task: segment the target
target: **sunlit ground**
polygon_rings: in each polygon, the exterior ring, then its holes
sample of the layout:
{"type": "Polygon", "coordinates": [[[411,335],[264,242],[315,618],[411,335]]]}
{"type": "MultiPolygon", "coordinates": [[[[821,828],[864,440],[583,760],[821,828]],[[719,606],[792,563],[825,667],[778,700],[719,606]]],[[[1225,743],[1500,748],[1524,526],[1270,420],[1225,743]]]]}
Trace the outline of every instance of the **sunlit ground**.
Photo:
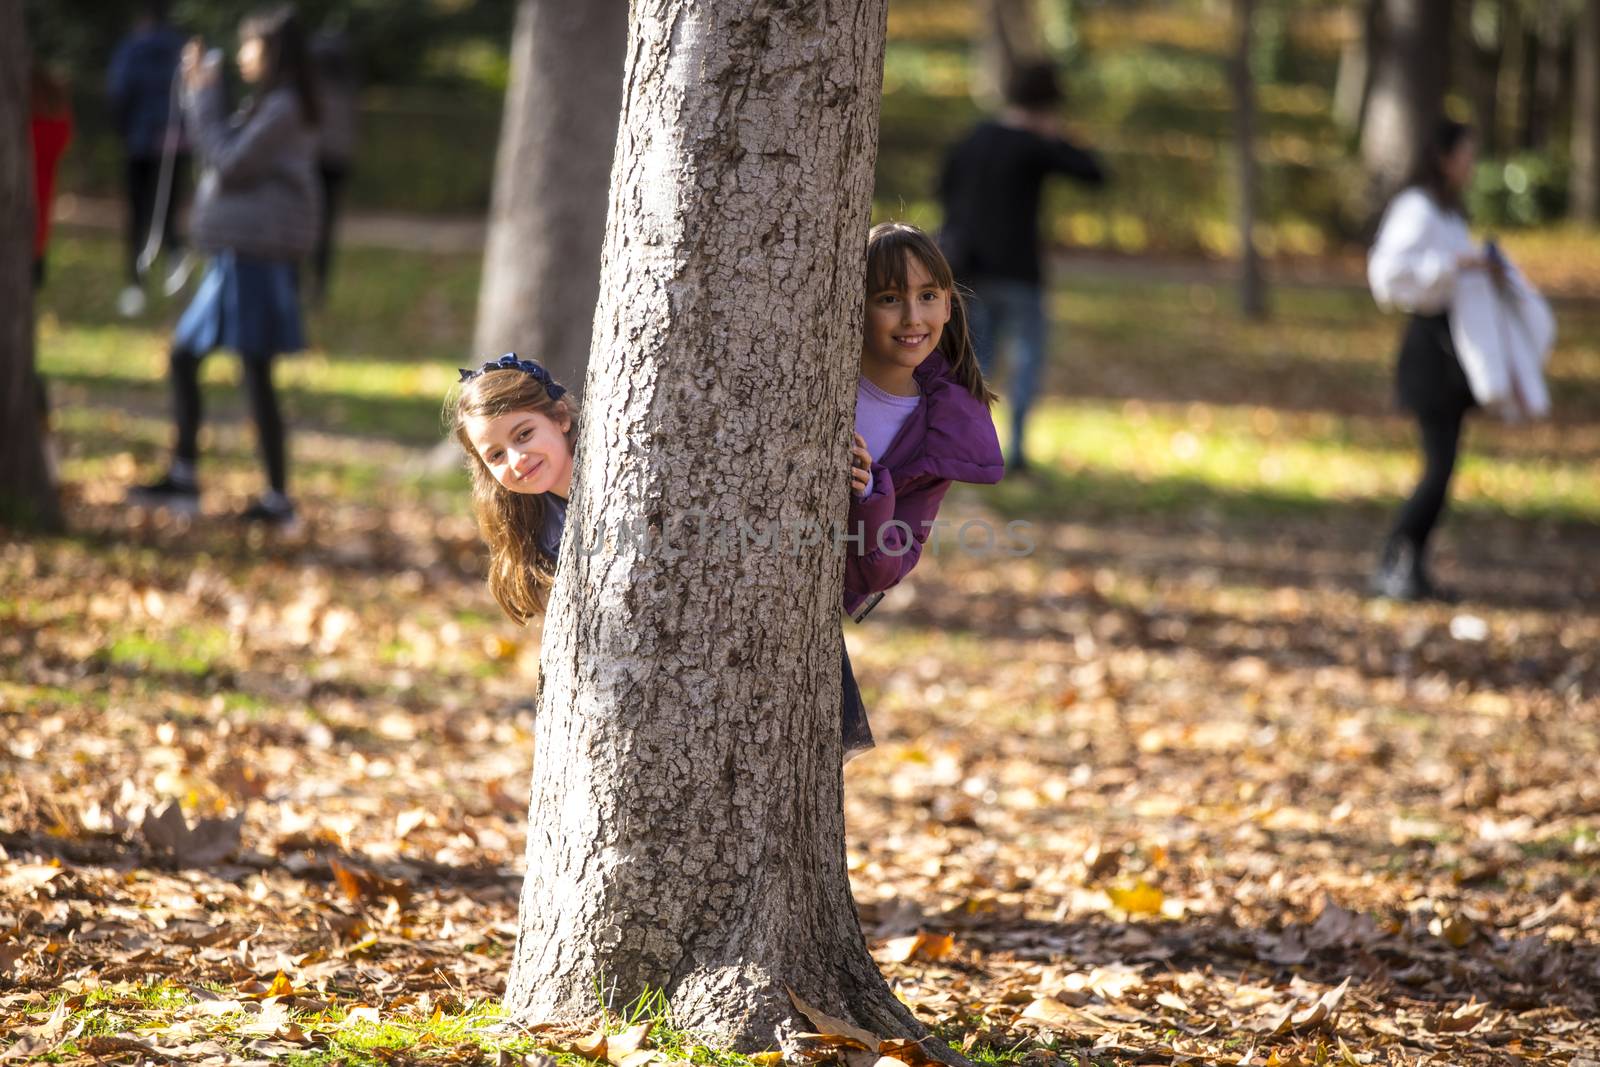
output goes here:
{"type": "MultiPolygon", "coordinates": [[[[1232,1062],[1487,1063],[1506,1053],[1561,1062],[1596,1043],[1599,914],[1600,615],[1600,310],[1563,303],[1554,422],[1515,428],[1474,419],[1438,566],[1463,603],[1414,607],[1369,601],[1360,590],[1387,518],[1415,475],[1411,426],[1388,409],[1388,368],[1400,324],[1345,287],[1283,290],[1268,325],[1239,324],[1226,287],[1070,271],[1057,287],[1050,390],[1029,431],[1037,474],[953,495],[946,514],[1033,522],[1038,550],[1022,558],[932,557],[848,639],[881,745],[846,769],[852,871],[866,931],[897,991],[928,1021],[980,1059],[1116,1063],[1178,1058],[1232,1062]]],[[[323,1061],[380,1062],[382,1050],[505,1046],[481,1002],[499,992],[515,920],[538,640],[500,618],[486,594],[460,473],[424,463],[440,432],[440,402],[470,338],[476,258],[351,249],[311,353],[281,365],[306,535],[283,543],[243,535],[229,518],[260,481],[231,355],[208,363],[204,516],[185,528],[122,508],[126,486],[158,472],[170,434],[162,369],[173,302],[130,324],[114,317],[115,244],[67,233],[41,304],[40,351],[60,435],[71,534],[0,547],[0,728],[6,739],[0,842],[13,868],[0,893],[21,924],[0,937],[14,987],[0,1009],[42,1026],[58,992],[86,1027],[65,1053],[83,1058],[105,1034],[323,1061]],[[167,799],[196,820],[242,814],[241,848],[219,865],[172,872],[161,865],[139,819],[167,799]],[[280,970],[297,993],[270,1027],[260,1001],[280,970]]]]}

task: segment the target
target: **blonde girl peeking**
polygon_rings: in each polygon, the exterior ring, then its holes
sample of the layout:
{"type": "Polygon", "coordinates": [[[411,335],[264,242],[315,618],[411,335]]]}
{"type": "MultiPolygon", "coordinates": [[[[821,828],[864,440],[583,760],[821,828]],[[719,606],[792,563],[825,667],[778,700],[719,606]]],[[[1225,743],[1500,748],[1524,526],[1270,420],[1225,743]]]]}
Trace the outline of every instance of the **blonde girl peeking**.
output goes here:
{"type": "Polygon", "coordinates": [[[454,434],[469,457],[474,511],[481,534],[490,548],[489,589],[508,617],[522,625],[544,612],[553,579],[570,496],[578,410],[572,398],[542,365],[509,353],[474,370],[462,370],[451,422],[454,434]]]}

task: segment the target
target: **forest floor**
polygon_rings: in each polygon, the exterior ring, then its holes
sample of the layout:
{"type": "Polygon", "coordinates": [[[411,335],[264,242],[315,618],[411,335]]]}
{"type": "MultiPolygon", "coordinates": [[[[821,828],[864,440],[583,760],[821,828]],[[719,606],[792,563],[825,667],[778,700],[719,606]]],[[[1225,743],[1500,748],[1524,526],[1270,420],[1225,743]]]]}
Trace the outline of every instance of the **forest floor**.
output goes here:
{"type": "MultiPolygon", "coordinates": [[[[1437,569],[1463,596],[1454,606],[1377,603],[1360,592],[1387,517],[1415,473],[1410,426],[1388,412],[1388,366],[1399,324],[1344,287],[1282,290],[1270,324],[1239,324],[1226,289],[1204,281],[1146,281],[1078,275],[1058,289],[1051,395],[1029,433],[1038,474],[952,495],[946,516],[1029,521],[1038,548],[1028,557],[931,556],[848,640],[881,746],[845,768],[850,868],[866,936],[898,996],[972,1058],[988,1063],[1479,1064],[1600,1063],[1600,325],[1600,307],[1568,304],[1552,373],[1558,417],[1535,427],[1473,422],[1437,569]]],[[[474,257],[351,249],[313,352],[282,366],[306,533],[287,540],[244,535],[229,517],[259,482],[231,358],[209,361],[204,515],[184,525],[122,507],[126,487],[156,470],[167,437],[162,351],[175,303],[130,324],[114,317],[115,247],[106,238],[66,234],[41,306],[40,348],[61,441],[70,534],[0,543],[0,1061],[336,1064],[584,1061],[556,1036],[518,1034],[496,1008],[514,938],[529,775],[537,637],[502,620],[487,595],[460,474],[425,464],[473,310],[474,257]]],[[[659,1061],[749,1062],[696,1044],[649,1005],[659,1061]]]]}

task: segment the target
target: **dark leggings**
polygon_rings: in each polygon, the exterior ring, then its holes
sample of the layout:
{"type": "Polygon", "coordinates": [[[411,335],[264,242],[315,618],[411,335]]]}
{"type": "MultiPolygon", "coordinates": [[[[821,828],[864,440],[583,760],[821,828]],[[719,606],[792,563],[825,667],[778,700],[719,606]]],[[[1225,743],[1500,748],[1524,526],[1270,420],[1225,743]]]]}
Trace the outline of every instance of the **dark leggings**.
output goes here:
{"type": "Polygon", "coordinates": [[[1391,542],[1406,541],[1412,546],[1418,559],[1423,556],[1430,536],[1443,512],[1447,501],[1449,485],[1457,459],[1464,412],[1457,410],[1450,412],[1418,414],[1418,420],[1424,463],[1420,479],[1410,497],[1401,508],[1391,534],[1391,542]]]}
{"type": "Polygon", "coordinates": [[[848,656],[848,650],[841,641],[842,668],[841,689],[841,722],[843,747],[846,758],[855,753],[875,747],[875,743],[861,696],[848,656]]]}
{"type": "MultiPolygon", "coordinates": [[[[286,494],[286,450],[285,431],[272,379],[273,358],[245,356],[242,361],[244,382],[257,432],[259,446],[271,489],[286,494]]],[[[192,464],[196,462],[198,455],[198,433],[202,418],[202,401],[199,379],[200,359],[187,351],[174,349],[170,358],[170,376],[172,384],[177,431],[176,457],[192,464]]]]}

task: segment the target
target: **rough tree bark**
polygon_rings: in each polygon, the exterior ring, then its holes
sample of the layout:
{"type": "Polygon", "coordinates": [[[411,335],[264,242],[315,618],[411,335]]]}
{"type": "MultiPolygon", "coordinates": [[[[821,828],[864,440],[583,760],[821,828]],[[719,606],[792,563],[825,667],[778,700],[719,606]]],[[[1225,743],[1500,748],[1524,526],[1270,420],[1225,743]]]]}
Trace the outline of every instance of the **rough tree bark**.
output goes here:
{"type": "Polygon", "coordinates": [[[1441,44],[1449,40],[1452,0],[1383,0],[1378,48],[1374,56],[1373,82],[1361,137],[1362,157],[1369,180],[1369,208],[1376,212],[1413,170],[1442,112],[1447,70],[1448,49],[1441,44]]]}
{"type": "Polygon", "coordinates": [[[28,127],[29,101],[28,54],[21,0],[0,0],[0,522],[52,529],[61,527],[59,503],[47,466],[37,404],[38,388],[34,362],[34,324],[31,258],[34,231],[33,178],[28,127]]]}
{"type": "Polygon", "coordinates": [[[1237,206],[1240,248],[1240,291],[1241,311],[1248,319],[1263,320],[1267,313],[1266,286],[1261,258],[1255,241],[1254,230],[1258,215],[1259,177],[1255,140],[1256,111],[1254,79],[1251,64],[1255,0],[1233,0],[1235,48],[1230,71],[1234,99],[1237,206]]]}
{"type": "Polygon", "coordinates": [[[819,5],[760,0],[636,0],[627,51],[624,96],[571,513],[545,629],[525,883],[506,1007],[522,1021],[590,1015],[598,987],[618,1007],[646,989],[666,991],[679,1022],[721,1043],[762,1048],[793,1031],[786,986],[820,1008],[888,1035],[923,1031],[885,986],[865,948],[845,871],[839,702],[841,558],[830,544],[801,548],[796,524],[843,522],[860,325],[863,254],[874,165],[886,14],[884,0],[819,5]]]}
{"type": "Polygon", "coordinates": [[[1600,221],[1600,0],[1586,0],[1577,23],[1573,74],[1574,86],[1572,150],[1572,216],[1579,221],[1592,225],[1600,221]]]}
{"type": "Polygon", "coordinates": [[[557,378],[579,388],[586,363],[600,271],[600,251],[605,229],[607,184],[616,136],[628,15],[628,0],[585,0],[581,3],[520,0],[511,49],[512,67],[501,130],[473,353],[487,359],[511,349],[543,361],[557,378]]]}

